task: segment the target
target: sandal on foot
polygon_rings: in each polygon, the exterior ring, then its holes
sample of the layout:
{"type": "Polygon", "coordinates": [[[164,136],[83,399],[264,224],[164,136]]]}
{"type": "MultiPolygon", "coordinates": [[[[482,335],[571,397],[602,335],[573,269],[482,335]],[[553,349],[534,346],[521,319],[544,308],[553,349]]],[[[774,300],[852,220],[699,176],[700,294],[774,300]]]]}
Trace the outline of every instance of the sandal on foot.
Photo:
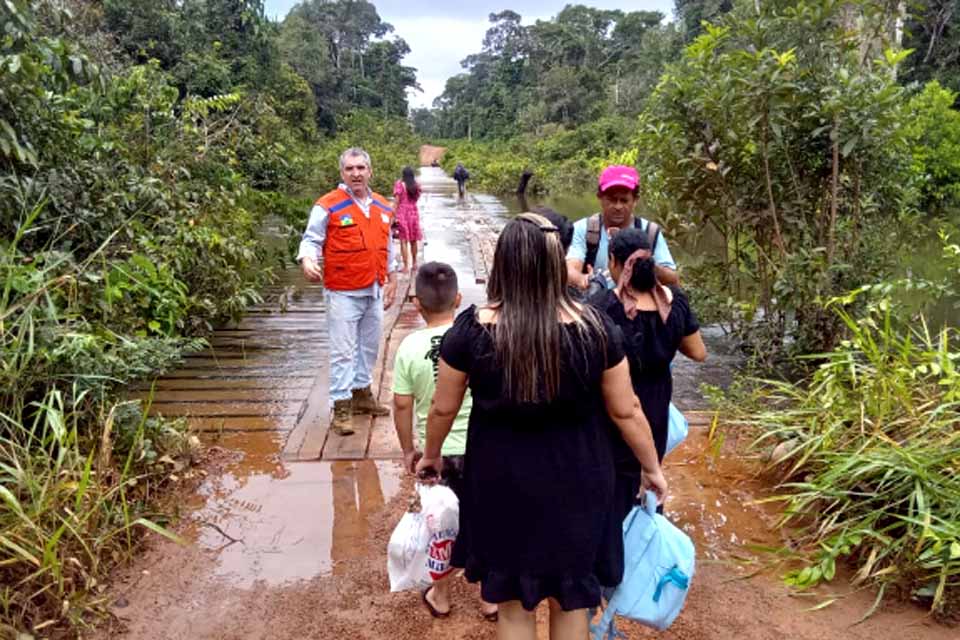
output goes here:
{"type": "Polygon", "coordinates": [[[427,597],[433,586],[430,586],[422,592],[421,597],[422,601],[430,613],[433,618],[446,618],[450,616],[450,611],[441,612],[434,607],[427,597]]]}
{"type": "Polygon", "coordinates": [[[485,620],[496,623],[498,620],[498,611],[488,612],[483,612],[481,609],[481,614],[485,620]]]}

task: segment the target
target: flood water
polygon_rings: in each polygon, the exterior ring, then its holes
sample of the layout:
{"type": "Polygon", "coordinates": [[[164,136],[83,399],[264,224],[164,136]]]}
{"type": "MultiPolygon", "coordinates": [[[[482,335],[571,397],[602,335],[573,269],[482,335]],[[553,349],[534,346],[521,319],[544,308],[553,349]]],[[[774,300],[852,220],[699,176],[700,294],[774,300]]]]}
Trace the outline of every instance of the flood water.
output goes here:
{"type": "Polygon", "coordinates": [[[335,573],[339,562],[364,555],[358,541],[366,540],[370,514],[377,512],[398,493],[403,472],[398,461],[388,460],[365,460],[325,462],[284,462],[279,454],[282,444],[274,433],[253,434],[230,434],[220,441],[220,445],[235,452],[221,473],[204,483],[195,498],[193,511],[184,534],[216,556],[215,577],[237,588],[249,589],[257,585],[275,586],[335,573]],[[232,542],[223,533],[239,541],[232,542]]]}

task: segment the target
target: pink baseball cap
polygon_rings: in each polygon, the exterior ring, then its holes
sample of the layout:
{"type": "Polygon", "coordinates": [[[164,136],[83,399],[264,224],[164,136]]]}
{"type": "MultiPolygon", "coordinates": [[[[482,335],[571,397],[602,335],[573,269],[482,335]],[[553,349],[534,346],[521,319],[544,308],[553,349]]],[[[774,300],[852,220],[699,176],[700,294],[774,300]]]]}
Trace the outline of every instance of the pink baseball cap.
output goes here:
{"type": "Polygon", "coordinates": [[[631,190],[635,190],[639,184],[639,177],[637,172],[633,167],[624,165],[612,165],[604,169],[599,178],[599,190],[603,192],[610,188],[620,186],[625,187],[631,190]]]}

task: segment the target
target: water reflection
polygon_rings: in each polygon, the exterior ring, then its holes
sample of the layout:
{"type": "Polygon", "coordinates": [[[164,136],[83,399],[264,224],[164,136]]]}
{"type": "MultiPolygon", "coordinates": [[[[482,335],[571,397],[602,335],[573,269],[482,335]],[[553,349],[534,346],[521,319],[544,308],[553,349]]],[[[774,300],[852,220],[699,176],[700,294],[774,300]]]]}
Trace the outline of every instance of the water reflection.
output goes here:
{"type": "Polygon", "coordinates": [[[362,555],[366,547],[371,515],[383,507],[400,490],[401,470],[397,462],[361,460],[334,462],[307,462],[280,464],[283,473],[244,473],[252,468],[241,463],[230,466],[225,474],[206,482],[200,493],[206,496],[206,503],[191,516],[186,534],[216,556],[215,576],[239,588],[251,588],[256,584],[276,585],[307,579],[337,571],[337,562],[362,555]]]}

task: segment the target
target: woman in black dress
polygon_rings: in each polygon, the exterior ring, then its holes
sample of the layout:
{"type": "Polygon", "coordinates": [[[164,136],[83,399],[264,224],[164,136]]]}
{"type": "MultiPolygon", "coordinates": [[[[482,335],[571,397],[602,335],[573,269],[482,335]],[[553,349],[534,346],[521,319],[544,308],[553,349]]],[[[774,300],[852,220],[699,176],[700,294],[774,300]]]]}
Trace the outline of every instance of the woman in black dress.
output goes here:
{"type": "Polygon", "coordinates": [[[648,426],[631,389],[620,331],[602,314],[572,302],[566,291],[566,266],[557,228],[543,217],[526,212],[507,224],[499,238],[487,292],[487,306],[464,310],[443,339],[436,392],[428,419],[425,449],[417,470],[441,468],[440,450],[468,385],[473,397],[464,465],[464,488],[460,508],[461,527],[453,553],[452,565],[464,568],[468,581],[480,581],[483,600],[499,604],[499,639],[535,639],[535,606],[545,598],[550,602],[552,639],[584,639],[588,631],[587,609],[600,604],[601,586],[615,586],[623,578],[621,521],[613,517],[615,475],[606,416],[608,412],[644,471],[644,485],[663,498],[666,488],[648,426]]]}
{"type": "MultiPolygon", "coordinates": [[[[655,266],[647,234],[637,229],[626,229],[617,233],[611,241],[609,266],[611,275],[617,284],[615,289],[602,291],[590,298],[590,304],[607,314],[622,330],[624,337],[624,349],[628,360],[632,385],[651,428],[659,462],[663,459],[667,443],[669,406],[672,395],[672,377],[670,365],[678,350],[695,361],[705,361],[706,354],[697,319],[683,291],[677,286],[667,287],[658,283],[655,274],[655,266]]],[[[613,433],[614,454],[617,471],[616,505],[621,516],[625,517],[632,507],[640,483],[641,469],[627,444],[618,434],[613,433]]]]}

